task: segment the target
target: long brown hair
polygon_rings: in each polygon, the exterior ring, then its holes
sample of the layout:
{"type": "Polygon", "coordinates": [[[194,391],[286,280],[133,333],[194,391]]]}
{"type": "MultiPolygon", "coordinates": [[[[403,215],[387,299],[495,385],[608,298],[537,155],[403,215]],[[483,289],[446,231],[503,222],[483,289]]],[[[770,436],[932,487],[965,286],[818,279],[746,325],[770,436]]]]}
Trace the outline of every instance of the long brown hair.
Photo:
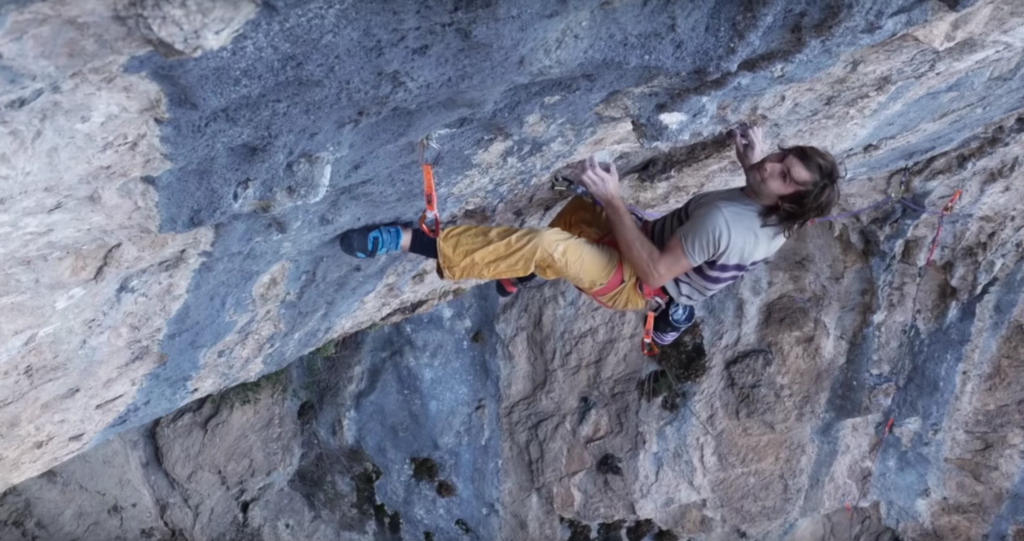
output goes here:
{"type": "Polygon", "coordinates": [[[830,153],[811,146],[801,146],[783,147],[779,150],[797,158],[807,169],[814,180],[809,188],[780,197],[777,205],[764,208],[760,214],[765,225],[778,226],[782,228],[786,237],[791,236],[796,230],[805,225],[811,220],[827,216],[838,201],[840,194],[838,183],[840,177],[838,165],[830,153]]]}

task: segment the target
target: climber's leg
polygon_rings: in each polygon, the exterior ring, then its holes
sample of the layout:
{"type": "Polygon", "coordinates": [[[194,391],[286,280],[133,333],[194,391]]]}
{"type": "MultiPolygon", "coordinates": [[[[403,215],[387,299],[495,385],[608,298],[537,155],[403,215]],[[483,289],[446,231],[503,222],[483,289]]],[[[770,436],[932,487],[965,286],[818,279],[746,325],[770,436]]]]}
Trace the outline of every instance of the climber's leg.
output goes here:
{"type": "MultiPolygon", "coordinates": [[[[443,231],[438,240],[439,272],[445,279],[497,279],[526,276],[534,273],[545,279],[563,278],[585,292],[591,292],[602,288],[614,274],[620,263],[620,257],[617,251],[607,246],[586,240],[559,228],[539,228],[523,229],[507,227],[457,226],[443,231]]],[[[599,300],[610,307],[628,310],[640,310],[645,308],[646,302],[637,290],[635,273],[628,265],[622,264],[623,284],[599,300]]]]}
{"type": "Polygon", "coordinates": [[[612,235],[612,231],[604,210],[588,199],[576,195],[569,201],[550,222],[549,227],[558,228],[585,239],[598,242],[612,235]]]}
{"type": "MultiPolygon", "coordinates": [[[[550,222],[549,227],[559,228],[589,240],[598,241],[612,233],[602,210],[587,199],[578,196],[571,199],[550,222]]],[[[529,275],[515,278],[501,279],[495,282],[498,294],[503,297],[508,297],[515,293],[520,285],[530,282],[538,276],[534,272],[529,275]]]]}
{"type": "MultiPolygon", "coordinates": [[[[567,204],[553,222],[557,227],[522,229],[509,227],[457,226],[444,230],[436,241],[418,230],[392,225],[359,228],[343,233],[338,240],[342,250],[351,255],[363,258],[405,251],[438,258],[438,273],[446,279],[488,279],[497,280],[528,276],[535,273],[546,279],[563,278],[587,293],[603,288],[621,263],[618,251],[595,241],[607,227],[603,220],[603,212],[584,199],[574,199],[567,204]]],[[[637,277],[629,265],[622,263],[622,285],[598,300],[612,308],[641,311],[647,305],[636,286],[637,277]]]]}

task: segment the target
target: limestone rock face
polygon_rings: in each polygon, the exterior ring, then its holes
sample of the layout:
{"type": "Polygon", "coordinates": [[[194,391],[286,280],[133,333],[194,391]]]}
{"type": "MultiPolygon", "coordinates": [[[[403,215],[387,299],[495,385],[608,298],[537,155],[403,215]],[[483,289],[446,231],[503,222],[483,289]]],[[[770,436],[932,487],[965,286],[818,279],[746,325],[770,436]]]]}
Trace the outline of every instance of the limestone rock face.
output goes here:
{"type": "Polygon", "coordinates": [[[442,540],[464,535],[460,523],[479,539],[499,538],[501,439],[497,364],[499,339],[494,323],[497,301],[492,290],[477,288],[472,294],[397,325],[358,334],[300,359],[285,370],[193,403],[149,425],[130,430],[44,474],[9,489],[0,499],[0,540],[57,539],[307,539],[423,539],[425,531],[442,540]]]}
{"type": "Polygon", "coordinates": [[[883,539],[894,532],[913,539],[1003,539],[1021,534],[1024,511],[1024,315],[1021,152],[1024,144],[1024,4],[1007,0],[717,3],[543,2],[362,3],[314,0],[0,1],[0,306],[0,491],[0,538],[232,538],[250,534],[282,539],[478,536],[482,539],[629,538],[883,539]],[[740,120],[761,123],[774,144],[816,144],[834,152],[846,170],[838,218],[801,230],[771,262],[698,308],[700,327],[653,365],[637,352],[639,315],[607,312],[562,283],[536,286],[495,311],[488,287],[426,318],[347,338],[328,370],[292,367],[284,384],[259,386],[227,405],[216,393],[275,371],[330,339],[428,310],[472,284],[441,283],[430,264],[410,256],[359,262],[340,255],[333,237],[352,226],[414,219],[422,206],[415,143],[430,133],[444,154],[437,171],[440,208],[448,223],[543,224],[563,200],[546,189],[552,171],[600,149],[618,162],[629,202],[651,212],[667,212],[696,193],[742,182],[724,131],[740,120]],[[439,347],[463,369],[453,374],[423,355],[439,347]],[[57,496],[89,500],[75,514],[57,496]],[[956,193],[956,205],[940,226],[937,214],[956,193]]]}
{"type": "Polygon", "coordinates": [[[168,167],[159,138],[158,122],[166,118],[163,93],[150,79],[122,71],[129,56],[146,51],[145,44],[125,28],[107,3],[62,1],[5,6],[0,22],[0,168],[0,251],[4,258],[0,279],[3,316],[0,325],[0,427],[4,442],[0,453],[1,487],[41,472],[86,448],[131,403],[146,377],[168,360],[160,345],[169,321],[181,309],[192,276],[213,241],[212,228],[200,228],[179,234],[160,234],[156,191],[141,179],[168,167]]]}
{"type": "Polygon", "coordinates": [[[139,33],[158,51],[166,56],[192,56],[226,45],[256,12],[260,4],[254,0],[234,0],[215,2],[200,0],[127,0],[117,5],[119,15],[129,27],[139,33]]]}

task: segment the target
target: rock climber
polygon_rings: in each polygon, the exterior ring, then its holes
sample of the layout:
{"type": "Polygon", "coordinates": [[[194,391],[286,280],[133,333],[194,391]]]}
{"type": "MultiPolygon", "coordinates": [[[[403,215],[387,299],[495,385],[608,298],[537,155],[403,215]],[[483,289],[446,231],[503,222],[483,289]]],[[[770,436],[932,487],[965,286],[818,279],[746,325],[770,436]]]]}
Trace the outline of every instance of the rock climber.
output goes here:
{"type": "Polygon", "coordinates": [[[695,319],[694,305],[718,291],[773,255],[796,230],[816,218],[827,216],[839,197],[837,163],[829,153],[812,146],[783,147],[766,156],[761,128],[742,125],[732,131],[736,156],[745,174],[744,186],[697,194],[679,208],[655,220],[646,221],[631,213],[620,197],[618,172],[613,164],[600,164],[593,156],[575,165],[575,178],[598,203],[579,195],[570,200],[547,227],[456,226],[445,229],[436,239],[417,229],[396,225],[370,226],[346,231],[338,238],[343,252],[362,259],[402,251],[437,259],[439,276],[446,279],[493,279],[503,297],[514,293],[517,287],[537,276],[547,279],[563,278],[610,309],[645,310],[653,299],[664,305],[653,321],[653,340],[662,346],[675,340],[695,319]]]}

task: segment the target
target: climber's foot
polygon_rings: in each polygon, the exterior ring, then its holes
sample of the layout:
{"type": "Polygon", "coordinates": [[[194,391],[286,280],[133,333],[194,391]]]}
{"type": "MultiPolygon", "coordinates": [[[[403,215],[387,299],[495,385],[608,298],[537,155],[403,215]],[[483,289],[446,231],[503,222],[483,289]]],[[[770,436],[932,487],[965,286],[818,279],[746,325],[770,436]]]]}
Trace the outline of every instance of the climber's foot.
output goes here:
{"type": "Polygon", "coordinates": [[[682,305],[672,301],[656,316],[653,331],[653,336],[654,342],[660,346],[668,345],[676,340],[682,333],[682,332],[693,324],[695,317],[695,311],[692,305],[682,305]]]}
{"type": "Polygon", "coordinates": [[[342,251],[351,256],[359,258],[372,258],[381,255],[400,251],[408,247],[403,245],[403,227],[396,225],[384,225],[382,226],[368,226],[343,232],[339,237],[339,244],[342,251]]]}
{"type": "Polygon", "coordinates": [[[532,272],[530,275],[523,277],[507,279],[501,279],[496,281],[496,289],[500,297],[508,297],[512,295],[517,291],[518,287],[531,281],[538,276],[532,272]]]}

